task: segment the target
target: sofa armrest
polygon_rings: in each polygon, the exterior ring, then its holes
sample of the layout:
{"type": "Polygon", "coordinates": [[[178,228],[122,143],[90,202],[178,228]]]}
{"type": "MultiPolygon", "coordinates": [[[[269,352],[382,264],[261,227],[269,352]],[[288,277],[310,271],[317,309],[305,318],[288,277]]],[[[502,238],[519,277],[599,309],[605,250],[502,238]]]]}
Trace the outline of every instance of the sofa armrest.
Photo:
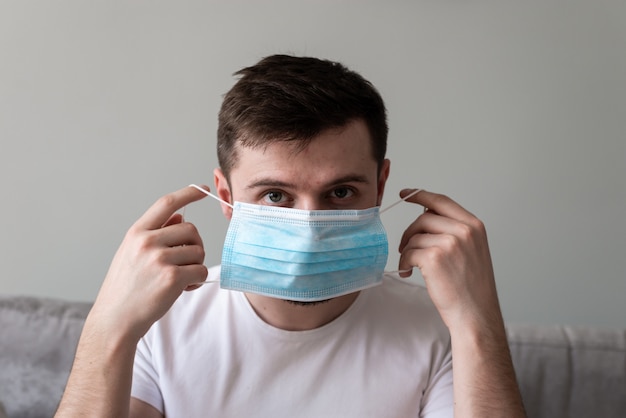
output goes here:
{"type": "Polygon", "coordinates": [[[50,417],[54,415],[66,384],[73,361],[78,340],[91,304],[30,297],[0,296],[0,403],[4,404],[8,417],[50,417]]]}
{"type": "Polygon", "coordinates": [[[613,330],[584,327],[574,327],[560,326],[546,327],[515,324],[507,324],[507,333],[517,377],[527,411],[529,417],[592,417],[596,418],[626,416],[626,330],[613,330]]]}

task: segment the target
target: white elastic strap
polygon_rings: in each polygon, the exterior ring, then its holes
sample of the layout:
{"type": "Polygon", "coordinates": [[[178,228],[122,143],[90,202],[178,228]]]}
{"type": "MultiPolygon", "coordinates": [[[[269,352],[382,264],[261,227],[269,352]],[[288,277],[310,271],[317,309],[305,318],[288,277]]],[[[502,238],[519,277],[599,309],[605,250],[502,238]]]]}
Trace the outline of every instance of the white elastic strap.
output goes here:
{"type": "Polygon", "coordinates": [[[390,205],[383,209],[379,211],[379,215],[399,204],[405,201],[411,197],[423,190],[419,189],[416,189],[403,198],[390,205]]]}
{"type": "MultiPolygon", "coordinates": [[[[419,189],[416,189],[403,198],[397,201],[383,209],[379,211],[379,215],[399,204],[405,201],[411,197],[423,190],[419,189]]],[[[396,274],[412,272],[413,268],[409,268],[411,269],[399,270],[389,271],[385,271],[385,273],[392,274],[396,274]]]]}
{"type": "MultiPolygon", "coordinates": [[[[415,195],[421,191],[421,189],[417,189],[412,192],[403,198],[397,201],[383,209],[378,212],[381,214],[399,204],[400,203],[405,201],[411,197],[415,195]]],[[[235,208],[231,204],[214,195],[208,191],[195,184],[191,184],[188,186],[195,188],[200,191],[224,204],[232,208],[235,208]]],[[[400,273],[407,273],[412,271],[412,267],[411,269],[390,271],[385,271],[385,273],[389,273],[393,274],[400,273]]],[[[194,284],[197,285],[201,285],[213,283],[219,283],[219,280],[207,280],[205,281],[194,284]]],[[[184,208],[183,210],[183,217],[184,215],[184,208]]]]}
{"type": "MultiPolygon", "coordinates": [[[[421,189],[416,189],[403,198],[397,201],[383,209],[378,212],[381,214],[392,208],[402,202],[406,200],[415,195],[421,191],[421,189]]],[[[234,209],[234,206],[206,190],[195,184],[191,184],[188,186],[195,188],[200,191],[211,197],[228,206],[234,209]]]]}
{"type": "Polygon", "coordinates": [[[222,199],[206,190],[195,184],[190,184],[189,187],[193,187],[211,197],[228,206],[233,209],[235,207],[231,204],[223,200],[222,199]]]}
{"type": "MultiPolygon", "coordinates": [[[[222,203],[232,208],[234,206],[206,190],[195,184],[190,184],[189,186],[194,188],[217,200],[222,203]]],[[[200,286],[206,284],[216,283],[220,283],[220,280],[207,280],[202,282],[196,283],[194,283],[194,285],[198,285],[200,286]]],[[[184,207],[183,209],[183,217],[184,215],[184,207]]]]}
{"type": "Polygon", "coordinates": [[[214,283],[218,283],[221,281],[219,280],[207,280],[202,282],[196,283],[192,284],[194,285],[201,285],[214,283]]]}

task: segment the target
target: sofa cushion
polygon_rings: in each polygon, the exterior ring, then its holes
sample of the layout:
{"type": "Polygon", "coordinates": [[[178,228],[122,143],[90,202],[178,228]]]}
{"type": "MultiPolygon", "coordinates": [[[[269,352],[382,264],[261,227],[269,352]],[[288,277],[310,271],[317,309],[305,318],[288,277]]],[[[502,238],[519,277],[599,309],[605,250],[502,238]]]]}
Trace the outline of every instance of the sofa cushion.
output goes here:
{"type": "MultiPolygon", "coordinates": [[[[626,417],[626,330],[608,330],[554,326],[548,327],[507,324],[508,338],[520,388],[529,417],[626,417]]],[[[4,404],[7,416],[11,418],[53,417],[65,386],[73,360],[78,339],[91,304],[29,297],[0,296],[0,404],[4,404]]]]}
{"type": "Polygon", "coordinates": [[[507,324],[507,331],[512,357],[528,416],[540,418],[545,417],[555,418],[562,417],[592,417],[596,418],[626,416],[626,331],[579,327],[556,326],[550,327],[517,325],[507,324]]]}
{"type": "Polygon", "coordinates": [[[0,296],[0,400],[4,405],[8,418],[23,418],[48,417],[53,416],[63,392],[72,363],[78,339],[86,316],[91,305],[87,303],[60,301],[30,297],[0,296]]]}

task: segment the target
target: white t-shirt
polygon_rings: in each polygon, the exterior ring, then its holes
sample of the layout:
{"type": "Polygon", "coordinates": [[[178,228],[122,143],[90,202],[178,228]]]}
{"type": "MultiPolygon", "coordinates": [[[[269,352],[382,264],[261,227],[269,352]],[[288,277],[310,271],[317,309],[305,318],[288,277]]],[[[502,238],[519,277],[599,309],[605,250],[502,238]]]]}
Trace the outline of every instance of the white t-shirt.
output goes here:
{"type": "MultiPolygon", "coordinates": [[[[425,289],[386,274],[382,285],[362,291],[348,310],[335,320],[319,328],[306,331],[285,331],[267,324],[257,316],[243,293],[220,289],[218,285],[206,285],[192,292],[185,292],[163,318],[154,324],[138,345],[133,376],[132,396],[152,405],[168,417],[343,417],[449,417],[453,416],[452,364],[449,334],[425,289]]],[[[219,278],[219,267],[210,269],[209,279],[219,278]]]]}

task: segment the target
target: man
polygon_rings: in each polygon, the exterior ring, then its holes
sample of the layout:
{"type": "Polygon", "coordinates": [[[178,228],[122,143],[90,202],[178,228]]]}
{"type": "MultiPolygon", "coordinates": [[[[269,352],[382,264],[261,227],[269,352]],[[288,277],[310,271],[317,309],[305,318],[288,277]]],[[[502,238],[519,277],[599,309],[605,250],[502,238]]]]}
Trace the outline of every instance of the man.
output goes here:
{"type": "Polygon", "coordinates": [[[221,286],[199,283],[220,279],[220,268],[205,269],[203,244],[195,227],[175,212],[205,195],[191,186],[160,198],[130,229],[116,255],[84,327],[72,372],[57,417],[91,415],[117,417],[208,416],[363,417],[524,416],[508,349],[484,227],[480,221],[449,198],[422,190],[406,200],[429,209],[409,225],[400,243],[399,274],[386,274],[381,283],[380,256],[386,256],[386,240],[374,238],[380,205],[391,165],[385,158],[387,127],[384,103],[372,84],[336,62],[277,55],[239,72],[240,79],[225,97],[219,117],[218,140],[219,167],[213,174],[224,215],[231,220],[222,266],[221,286]],[[312,218],[330,215],[357,221],[357,229],[344,229],[341,221],[324,230],[334,239],[297,238],[300,217],[306,235],[312,218]],[[328,245],[330,249],[346,235],[352,240],[350,246],[320,255],[304,249],[294,255],[294,248],[328,245]],[[421,269],[428,290],[404,283],[413,266],[421,269]],[[239,233],[256,243],[249,254],[229,255],[244,240],[239,233]],[[355,252],[373,254],[356,259],[370,264],[346,267],[346,254],[355,252]],[[271,214],[262,234],[255,216],[246,219],[246,211],[271,214]],[[236,257],[245,259],[274,271],[252,270],[236,257]],[[275,254],[304,261],[266,261],[275,254]],[[365,249],[362,240],[374,242],[365,249]],[[288,276],[291,280],[268,279],[288,276]]]}

